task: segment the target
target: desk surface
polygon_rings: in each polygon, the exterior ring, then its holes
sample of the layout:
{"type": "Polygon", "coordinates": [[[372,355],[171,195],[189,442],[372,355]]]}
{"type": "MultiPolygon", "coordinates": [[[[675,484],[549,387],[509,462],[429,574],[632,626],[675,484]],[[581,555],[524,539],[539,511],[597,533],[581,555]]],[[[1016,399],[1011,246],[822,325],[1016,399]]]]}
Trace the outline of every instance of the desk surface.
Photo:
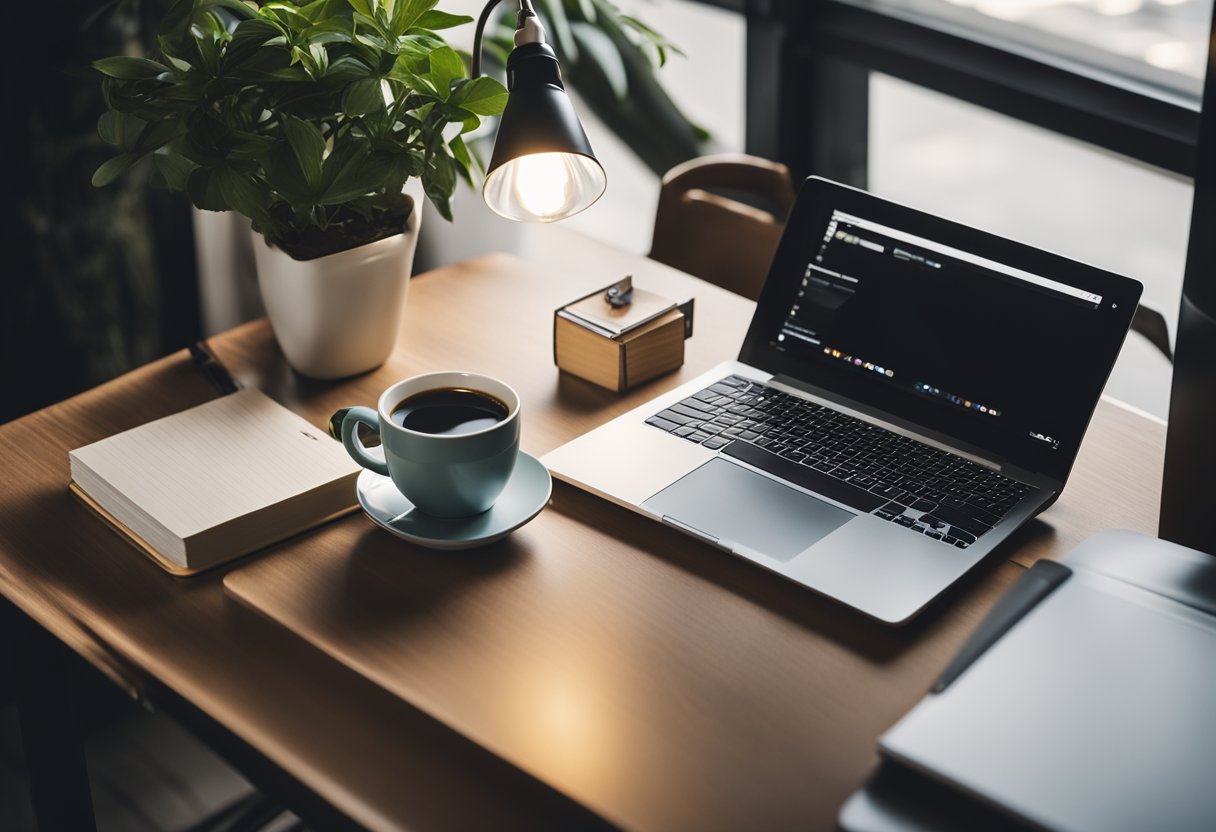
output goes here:
{"type": "MultiPolygon", "coordinates": [[[[565,486],[557,486],[552,507],[500,548],[455,560],[393,541],[354,515],[228,568],[233,583],[267,576],[299,589],[301,602],[315,602],[378,637],[388,651],[408,647],[418,668],[411,707],[253,612],[224,592],[224,572],[183,582],[168,578],[86,514],[66,493],[68,449],[214,397],[183,352],[0,429],[0,453],[10,473],[0,483],[0,592],[92,663],[135,691],[154,678],[197,707],[348,816],[375,828],[532,824],[586,825],[590,814],[630,828],[829,827],[838,807],[874,765],[876,737],[924,694],[933,677],[1000,593],[1036,558],[1057,556],[1100,527],[1155,531],[1164,427],[1106,401],[1099,407],[1068,490],[1057,504],[907,630],[889,630],[760,570],[565,486]],[[383,593],[364,609],[352,609],[350,593],[408,586],[400,605],[383,593]]],[[[287,368],[264,321],[213,338],[212,346],[243,384],[258,386],[319,425],[339,406],[372,402],[387,383],[420,371],[457,367],[502,376],[520,391],[525,407],[523,447],[538,455],[732,355],[750,319],[751,303],[641,258],[606,254],[576,275],[538,268],[504,256],[480,258],[414,279],[399,349],[381,370],[340,384],[304,381],[287,368]],[[697,295],[697,330],[682,371],[620,397],[557,373],[551,361],[551,309],[627,271],[658,291],[697,295]]]]}

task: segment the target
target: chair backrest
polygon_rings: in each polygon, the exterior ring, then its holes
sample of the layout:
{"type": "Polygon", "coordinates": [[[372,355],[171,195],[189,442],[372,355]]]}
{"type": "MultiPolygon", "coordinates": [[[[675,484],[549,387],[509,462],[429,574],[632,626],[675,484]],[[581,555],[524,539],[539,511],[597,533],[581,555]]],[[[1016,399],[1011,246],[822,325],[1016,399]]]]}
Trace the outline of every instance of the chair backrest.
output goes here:
{"type": "Polygon", "coordinates": [[[1134,314],[1131,329],[1144,337],[1172,363],[1173,355],[1167,324],[1163,315],[1159,312],[1140,303],[1134,314]]]}
{"type": "Polygon", "coordinates": [[[787,168],[782,164],[742,154],[727,154],[697,158],[675,167],[663,176],[650,257],[754,300],[758,298],[796,193],[787,168]]]}

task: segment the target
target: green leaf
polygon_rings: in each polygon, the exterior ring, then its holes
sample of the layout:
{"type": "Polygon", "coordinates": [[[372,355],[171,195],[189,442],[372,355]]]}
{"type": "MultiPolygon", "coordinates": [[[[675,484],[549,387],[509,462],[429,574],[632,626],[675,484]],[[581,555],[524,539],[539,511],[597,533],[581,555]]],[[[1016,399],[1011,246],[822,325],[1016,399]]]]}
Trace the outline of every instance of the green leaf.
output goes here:
{"type": "MultiPolygon", "coordinates": [[[[638,33],[643,39],[643,44],[649,44],[656,54],[658,59],[658,64],[661,68],[666,63],[668,51],[685,57],[684,52],[660,33],[637,18],[627,15],[619,15],[620,23],[638,33]]],[[[642,54],[647,54],[644,49],[642,54]]]]}
{"type": "Polygon", "coordinates": [[[378,36],[373,36],[360,33],[354,37],[356,45],[361,45],[368,48],[360,54],[366,59],[370,61],[378,54],[386,50],[388,47],[387,41],[383,38],[378,36]]]}
{"type": "Polygon", "coordinates": [[[455,189],[456,183],[455,160],[444,152],[430,154],[422,176],[422,181],[425,192],[441,215],[450,222],[452,218],[450,198],[455,189]]]}
{"type": "MultiPolygon", "coordinates": [[[[176,83],[159,90],[156,94],[157,102],[175,106],[170,107],[174,114],[181,112],[183,108],[175,105],[186,104],[195,105],[199,103],[205,95],[205,90],[202,84],[184,83],[176,83]]],[[[149,110],[148,114],[153,116],[153,112],[149,110]]],[[[159,115],[171,115],[166,112],[159,115]]]]}
{"type": "Polygon", "coordinates": [[[110,77],[126,80],[132,80],[153,79],[164,73],[170,72],[168,67],[150,59],[139,57],[115,56],[94,61],[92,65],[97,70],[110,77]]]}
{"type": "Polygon", "coordinates": [[[332,151],[323,166],[322,188],[323,194],[319,200],[332,204],[341,200],[334,199],[331,194],[340,194],[350,190],[349,183],[357,178],[359,169],[371,151],[365,141],[349,139],[335,144],[332,151]]]}
{"type": "Polygon", "coordinates": [[[286,116],[283,121],[283,129],[289,144],[309,186],[314,188],[320,183],[325,143],[320,129],[313,124],[293,116],[286,116]]]}
{"type": "Polygon", "coordinates": [[[323,44],[313,42],[309,46],[309,53],[316,71],[317,77],[323,77],[327,74],[328,66],[328,53],[323,44]]]}
{"type": "Polygon", "coordinates": [[[153,163],[156,169],[163,177],[169,189],[176,191],[182,191],[186,190],[190,175],[196,167],[194,163],[182,156],[167,149],[156,151],[152,156],[153,163]]]}
{"type": "Polygon", "coordinates": [[[461,136],[457,135],[449,143],[450,148],[457,163],[457,172],[466,183],[472,187],[473,184],[470,172],[472,161],[469,151],[461,136]]]}
{"type": "Polygon", "coordinates": [[[267,194],[259,186],[251,175],[225,167],[217,169],[213,174],[222,199],[233,209],[243,214],[258,224],[268,218],[267,194]]]}
{"type": "Polygon", "coordinates": [[[166,12],[162,20],[160,32],[166,35],[175,35],[188,26],[194,7],[194,0],[175,0],[166,12]]]}
{"type": "Polygon", "coordinates": [[[602,74],[618,101],[625,101],[629,92],[628,74],[622,57],[611,37],[601,29],[586,23],[575,23],[570,25],[574,37],[584,52],[583,63],[592,63],[602,74]]]}
{"type": "Polygon", "coordinates": [[[241,160],[261,162],[263,158],[275,144],[280,142],[276,136],[274,138],[245,130],[238,129],[232,131],[229,137],[230,148],[227,154],[230,160],[241,160]]]}
{"type": "Polygon", "coordinates": [[[306,28],[313,22],[297,8],[285,3],[268,3],[260,7],[259,13],[261,17],[279,22],[290,30],[298,30],[306,28]]]}
{"type": "Polygon", "coordinates": [[[388,29],[375,17],[357,12],[352,16],[357,28],[371,29],[378,38],[372,39],[378,41],[378,48],[382,49],[387,48],[388,42],[395,39],[388,29]]]}
{"type": "Polygon", "coordinates": [[[578,9],[584,21],[590,23],[596,23],[597,19],[597,12],[593,0],[577,0],[578,9]]]}
{"type": "Polygon", "coordinates": [[[108,110],[99,117],[98,124],[98,132],[103,141],[114,147],[126,150],[133,148],[135,141],[146,122],[136,116],[114,110],[108,110]]]}
{"type": "Polygon", "coordinates": [[[300,12],[311,20],[320,21],[341,16],[349,7],[345,0],[315,0],[300,7],[300,12]]]}
{"type": "Polygon", "coordinates": [[[460,85],[451,97],[451,103],[471,113],[481,116],[495,116],[502,113],[509,97],[507,89],[498,81],[487,76],[471,79],[460,85]]]}
{"type": "Polygon", "coordinates": [[[442,99],[447,100],[449,96],[452,82],[465,76],[466,72],[463,60],[455,50],[447,46],[431,51],[429,58],[429,70],[427,76],[442,99]]]}
{"type": "MultiPolygon", "coordinates": [[[[231,35],[227,28],[227,20],[220,13],[207,9],[197,14],[194,21],[194,28],[201,33],[203,38],[219,43],[229,40],[231,35]]],[[[192,32],[196,40],[200,37],[197,33],[192,32]]]]}
{"type": "Polygon", "coordinates": [[[438,35],[428,32],[416,31],[399,39],[398,47],[400,54],[418,62],[418,66],[410,67],[415,71],[421,71],[421,62],[433,51],[446,45],[444,41],[438,35]]]}
{"type": "Polygon", "coordinates": [[[408,30],[418,25],[421,17],[437,5],[437,0],[396,0],[393,7],[392,17],[389,22],[389,27],[394,35],[403,35],[408,30]]]}
{"type": "Polygon", "coordinates": [[[256,18],[240,22],[232,32],[233,40],[238,41],[247,39],[256,43],[264,43],[271,39],[285,34],[283,27],[268,19],[256,18]]]}
{"type": "Polygon", "coordinates": [[[309,185],[296,156],[289,146],[280,143],[273,146],[268,154],[265,169],[267,185],[280,197],[288,202],[295,211],[305,210],[315,204],[315,198],[321,187],[309,185]]]}
{"type": "Polygon", "coordinates": [[[552,33],[556,50],[564,58],[576,63],[579,58],[579,50],[571,32],[570,23],[567,17],[561,0],[537,0],[537,4],[540,8],[540,16],[552,33]]]}
{"type": "Polygon", "coordinates": [[[308,73],[302,68],[298,66],[285,67],[265,73],[261,76],[261,80],[276,82],[286,82],[305,83],[311,81],[308,73]]]}
{"type": "Polygon", "coordinates": [[[661,175],[674,165],[705,152],[702,135],[671,100],[656,77],[643,53],[613,22],[605,11],[607,0],[596,0],[600,12],[600,24],[610,34],[629,70],[630,90],[628,99],[624,102],[618,100],[600,74],[582,71],[591,62],[584,62],[572,76],[577,75],[577,88],[583,103],[613,130],[652,171],[661,175]]]}
{"type": "Polygon", "coordinates": [[[334,60],[329,66],[329,70],[326,76],[328,80],[336,82],[343,82],[367,77],[372,74],[372,70],[362,61],[350,55],[344,55],[334,60]]]}
{"type": "Polygon", "coordinates": [[[218,179],[213,175],[216,169],[207,167],[198,167],[189,176],[187,184],[187,193],[192,203],[201,210],[212,211],[223,211],[230,210],[231,206],[225,201],[218,186],[218,179]]]}
{"type": "Polygon", "coordinates": [[[370,18],[374,16],[373,4],[372,0],[346,0],[353,11],[364,15],[370,18]]]}
{"type": "Polygon", "coordinates": [[[222,56],[220,44],[212,37],[198,37],[193,39],[199,60],[196,65],[209,76],[214,77],[218,76],[222,56]]]}
{"type": "Polygon", "coordinates": [[[111,183],[128,168],[133,164],[137,157],[132,154],[125,153],[108,160],[98,167],[91,180],[94,187],[102,187],[111,183]]]}
{"type": "Polygon", "coordinates": [[[348,116],[356,117],[383,110],[385,104],[380,79],[376,78],[368,78],[354,82],[348,87],[343,97],[343,109],[348,116]]]}
{"type": "MultiPolygon", "coordinates": [[[[403,82],[409,91],[418,94],[414,97],[424,96],[429,99],[437,99],[439,94],[428,76],[411,74],[407,72],[399,71],[395,67],[393,77],[403,82]]],[[[433,104],[434,100],[428,102],[433,104]]]]}
{"type": "Polygon", "coordinates": [[[351,33],[346,31],[322,31],[318,32],[310,31],[306,36],[310,46],[334,43],[349,43],[353,40],[351,33]]]}
{"type": "Polygon", "coordinates": [[[440,10],[432,9],[423,13],[412,26],[431,31],[445,29],[467,24],[473,22],[473,16],[453,14],[440,10]]]}
{"type": "Polygon", "coordinates": [[[204,0],[196,5],[201,8],[217,7],[226,9],[241,20],[253,18],[257,15],[258,11],[256,4],[244,2],[241,0],[204,0]]]}
{"type": "Polygon", "coordinates": [[[160,121],[150,122],[142,129],[134,145],[133,152],[140,156],[144,155],[158,149],[183,133],[184,129],[179,119],[171,118],[160,121]]]}
{"type": "Polygon", "coordinates": [[[342,174],[318,201],[323,204],[340,204],[376,191],[383,187],[386,177],[391,173],[393,166],[391,161],[379,154],[362,156],[357,163],[347,166],[342,174]]]}

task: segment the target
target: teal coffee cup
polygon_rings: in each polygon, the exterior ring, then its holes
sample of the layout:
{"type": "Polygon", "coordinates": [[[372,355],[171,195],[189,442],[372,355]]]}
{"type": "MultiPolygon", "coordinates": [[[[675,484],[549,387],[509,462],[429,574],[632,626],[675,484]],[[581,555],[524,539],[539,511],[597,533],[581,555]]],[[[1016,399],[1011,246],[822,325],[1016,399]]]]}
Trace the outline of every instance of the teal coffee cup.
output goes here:
{"type": "Polygon", "coordinates": [[[520,435],[520,402],[516,391],[501,381],[473,373],[448,371],[420,375],[394,384],[381,395],[376,408],[352,407],[341,420],[341,439],[349,454],[362,466],[391,479],[398,490],[418,509],[437,518],[459,518],[473,516],[489,509],[504,489],[515,467],[520,435]],[[357,426],[363,423],[379,433],[385,460],[371,456],[358,437],[357,426]]]}

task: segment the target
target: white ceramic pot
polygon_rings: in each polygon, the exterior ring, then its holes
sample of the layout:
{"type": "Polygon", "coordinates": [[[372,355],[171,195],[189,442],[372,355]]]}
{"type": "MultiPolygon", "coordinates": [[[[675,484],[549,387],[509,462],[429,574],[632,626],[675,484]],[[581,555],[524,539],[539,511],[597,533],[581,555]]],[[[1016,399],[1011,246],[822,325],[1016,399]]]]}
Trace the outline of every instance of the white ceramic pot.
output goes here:
{"type": "Polygon", "coordinates": [[[266,311],[277,340],[291,366],[303,375],[319,379],[339,378],[365,372],[381,365],[392,352],[402,322],[422,212],[420,195],[411,194],[415,202],[404,233],[350,250],[299,262],[254,233],[254,248],[258,281],[266,311]]]}

